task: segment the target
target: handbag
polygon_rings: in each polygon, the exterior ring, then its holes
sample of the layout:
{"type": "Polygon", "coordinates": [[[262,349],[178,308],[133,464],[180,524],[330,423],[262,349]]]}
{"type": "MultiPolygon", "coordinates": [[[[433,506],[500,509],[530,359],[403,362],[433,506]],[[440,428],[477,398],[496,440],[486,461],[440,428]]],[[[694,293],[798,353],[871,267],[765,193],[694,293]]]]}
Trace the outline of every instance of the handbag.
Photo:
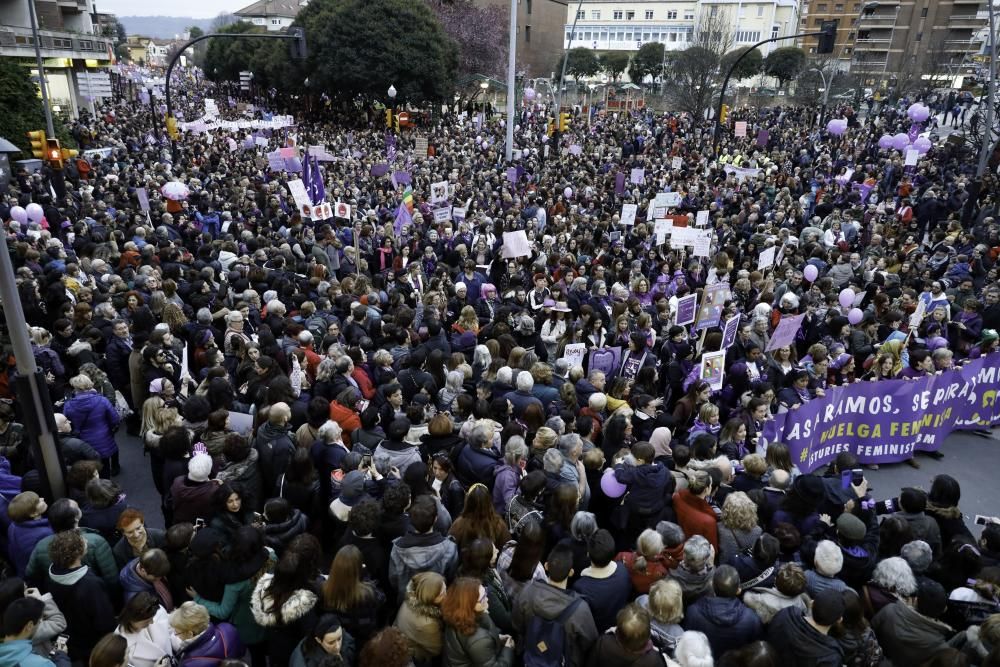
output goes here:
{"type": "Polygon", "coordinates": [[[120,418],[125,419],[131,416],[134,412],[127,402],[121,391],[117,390],[115,392],[115,397],[114,406],[120,418]]]}

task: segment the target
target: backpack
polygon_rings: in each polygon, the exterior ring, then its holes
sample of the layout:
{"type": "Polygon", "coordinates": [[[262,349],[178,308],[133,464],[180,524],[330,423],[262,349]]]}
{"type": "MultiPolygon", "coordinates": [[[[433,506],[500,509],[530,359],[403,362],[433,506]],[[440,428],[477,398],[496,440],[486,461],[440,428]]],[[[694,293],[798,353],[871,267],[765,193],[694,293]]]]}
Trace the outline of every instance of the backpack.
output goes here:
{"type": "Polygon", "coordinates": [[[565,626],[579,604],[584,600],[580,597],[576,597],[555,619],[547,620],[536,614],[529,621],[525,634],[525,649],[523,662],[526,667],[555,667],[564,665],[568,647],[565,626]]]}

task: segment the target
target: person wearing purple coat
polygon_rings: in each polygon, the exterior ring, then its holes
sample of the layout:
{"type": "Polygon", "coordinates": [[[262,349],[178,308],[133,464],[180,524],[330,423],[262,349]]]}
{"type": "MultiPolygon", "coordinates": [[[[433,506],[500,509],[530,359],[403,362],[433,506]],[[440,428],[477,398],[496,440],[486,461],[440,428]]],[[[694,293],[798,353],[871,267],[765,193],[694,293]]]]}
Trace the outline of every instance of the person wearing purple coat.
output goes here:
{"type": "Polygon", "coordinates": [[[118,448],[113,435],[120,421],[120,415],[110,401],[94,389],[93,381],[87,376],[81,374],[72,378],[69,383],[75,391],[74,395],[64,403],[62,412],[76,428],[81,439],[88,443],[100,454],[103,466],[102,476],[108,478],[117,474],[119,470],[118,461],[118,448]]]}
{"type": "Polygon", "coordinates": [[[23,578],[33,550],[38,542],[54,533],[44,515],[48,508],[46,501],[33,492],[29,491],[18,494],[9,504],[8,511],[11,522],[7,532],[9,560],[14,566],[18,576],[23,578]]]}
{"type": "Polygon", "coordinates": [[[200,667],[204,665],[216,665],[226,659],[238,659],[243,656],[245,649],[234,626],[228,623],[211,624],[209,613],[205,607],[195,602],[189,601],[184,603],[170,614],[169,621],[174,633],[181,643],[179,650],[175,651],[174,664],[180,667],[200,667]]]}

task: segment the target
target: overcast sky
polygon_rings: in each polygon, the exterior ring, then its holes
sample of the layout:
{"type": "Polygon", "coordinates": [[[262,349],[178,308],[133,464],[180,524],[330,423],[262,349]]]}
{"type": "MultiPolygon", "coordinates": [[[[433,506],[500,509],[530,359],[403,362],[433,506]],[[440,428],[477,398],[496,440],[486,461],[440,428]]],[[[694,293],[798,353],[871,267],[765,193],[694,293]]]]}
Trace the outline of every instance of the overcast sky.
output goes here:
{"type": "Polygon", "coordinates": [[[232,12],[250,4],[252,0],[170,0],[153,4],[138,3],[134,0],[94,0],[99,12],[111,13],[121,16],[152,16],[156,15],[201,18],[213,18],[222,12],[232,12]]]}

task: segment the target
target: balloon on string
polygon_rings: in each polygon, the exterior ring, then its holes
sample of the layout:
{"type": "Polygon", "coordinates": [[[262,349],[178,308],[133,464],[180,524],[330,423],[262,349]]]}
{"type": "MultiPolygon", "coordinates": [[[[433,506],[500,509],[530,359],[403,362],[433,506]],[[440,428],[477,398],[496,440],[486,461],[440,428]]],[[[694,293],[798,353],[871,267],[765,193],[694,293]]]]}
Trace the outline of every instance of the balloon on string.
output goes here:
{"type": "Polygon", "coordinates": [[[40,222],[44,217],[44,212],[41,206],[36,203],[30,203],[26,208],[27,217],[32,222],[40,222]]]}
{"type": "Polygon", "coordinates": [[[803,270],[803,275],[805,279],[809,282],[814,282],[818,277],[818,268],[814,265],[810,264],[805,266],[803,270]]]}
{"type": "Polygon", "coordinates": [[[930,109],[926,106],[920,103],[914,103],[907,109],[907,115],[910,120],[914,122],[923,122],[927,120],[930,115],[930,109]]]}
{"type": "Polygon", "coordinates": [[[563,191],[564,197],[568,199],[572,197],[573,193],[573,191],[571,187],[567,186],[563,191]]]}
{"type": "Polygon", "coordinates": [[[529,102],[534,100],[536,96],[536,93],[534,89],[529,87],[524,90],[524,95],[525,99],[529,101],[529,102]]]}
{"type": "Polygon", "coordinates": [[[919,137],[913,142],[912,147],[916,150],[921,154],[925,154],[932,148],[932,143],[930,139],[926,137],[919,137]]]}
{"type": "Polygon", "coordinates": [[[894,143],[894,139],[892,135],[885,134],[878,141],[879,148],[884,149],[889,149],[893,147],[894,143]]]}
{"type": "Polygon", "coordinates": [[[846,309],[851,307],[853,304],[855,299],[855,295],[853,291],[849,288],[844,288],[839,295],[839,302],[841,306],[846,309]]]}
{"type": "Polygon", "coordinates": [[[608,468],[602,476],[600,484],[602,491],[610,498],[618,498],[624,495],[627,490],[627,486],[618,482],[614,474],[614,469],[608,468]]]}
{"type": "Polygon", "coordinates": [[[905,133],[897,133],[893,138],[893,148],[899,151],[904,151],[910,142],[909,136],[905,133]]]}
{"type": "Polygon", "coordinates": [[[848,316],[848,320],[852,325],[856,325],[863,321],[864,315],[863,311],[859,308],[854,308],[849,311],[848,316]]]}
{"type": "Polygon", "coordinates": [[[21,224],[27,223],[28,219],[27,212],[23,207],[19,206],[15,206],[10,209],[10,218],[15,221],[21,224]]]}

